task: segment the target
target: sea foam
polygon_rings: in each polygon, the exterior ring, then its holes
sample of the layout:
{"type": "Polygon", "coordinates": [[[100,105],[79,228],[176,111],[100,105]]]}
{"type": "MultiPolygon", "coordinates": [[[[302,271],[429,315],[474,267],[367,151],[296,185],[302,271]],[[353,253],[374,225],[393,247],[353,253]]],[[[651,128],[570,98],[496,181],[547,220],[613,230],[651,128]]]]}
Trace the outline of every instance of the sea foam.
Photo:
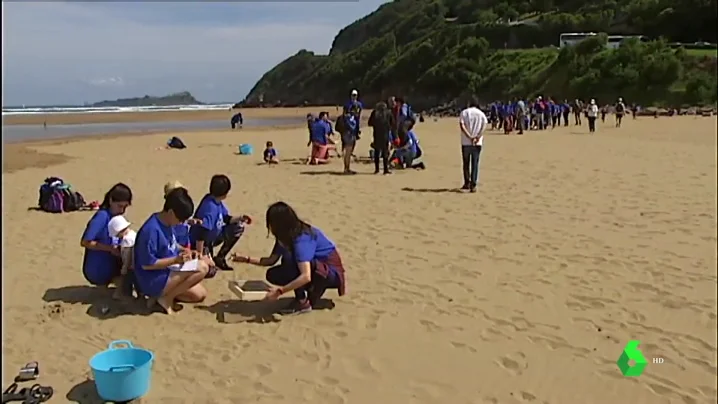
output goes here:
{"type": "Polygon", "coordinates": [[[207,104],[205,105],[187,105],[165,106],[150,106],[128,107],[29,107],[25,108],[21,107],[3,107],[1,116],[42,114],[57,114],[80,113],[109,113],[132,112],[180,111],[217,110],[228,110],[233,104],[207,104]]]}

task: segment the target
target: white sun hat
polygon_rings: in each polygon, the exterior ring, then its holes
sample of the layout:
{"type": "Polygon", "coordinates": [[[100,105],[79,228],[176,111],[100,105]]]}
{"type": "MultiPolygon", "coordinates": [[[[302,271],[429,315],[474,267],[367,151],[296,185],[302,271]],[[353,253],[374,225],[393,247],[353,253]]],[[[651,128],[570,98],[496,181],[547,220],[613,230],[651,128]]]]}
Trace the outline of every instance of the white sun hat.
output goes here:
{"type": "Polygon", "coordinates": [[[131,223],[121,215],[119,215],[114,217],[109,221],[108,226],[109,233],[111,237],[117,237],[120,232],[128,228],[131,223]]]}

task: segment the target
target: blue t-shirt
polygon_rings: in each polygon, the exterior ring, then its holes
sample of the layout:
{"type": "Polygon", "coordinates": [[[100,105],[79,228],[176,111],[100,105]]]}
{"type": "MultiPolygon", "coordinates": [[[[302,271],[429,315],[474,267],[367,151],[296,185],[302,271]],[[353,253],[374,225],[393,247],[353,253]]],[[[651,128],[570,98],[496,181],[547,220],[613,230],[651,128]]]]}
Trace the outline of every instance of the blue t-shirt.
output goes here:
{"type": "MultiPolygon", "coordinates": [[[[83,274],[90,283],[97,285],[108,285],[119,269],[118,259],[109,252],[105,251],[92,250],[86,248],[83,260],[83,274]]],[[[92,241],[106,245],[118,245],[119,239],[110,237],[108,226],[109,221],[113,216],[108,209],[101,209],[94,214],[88,223],[82,237],[82,241],[92,241]]]]}
{"type": "Polygon", "coordinates": [[[362,102],[358,100],[349,100],[346,105],[345,103],[344,109],[348,111],[354,116],[358,118],[359,118],[364,107],[362,102]]]}
{"type": "Polygon", "coordinates": [[[272,251],[272,255],[281,255],[284,264],[285,260],[292,260],[297,263],[304,262],[310,262],[314,260],[323,260],[329,257],[330,254],[336,250],[335,244],[325,236],[323,232],[316,227],[312,227],[312,235],[308,232],[303,233],[294,240],[294,254],[292,255],[287,248],[285,248],[276,241],[272,251]]]}
{"type": "Polygon", "coordinates": [[[264,150],[264,160],[268,160],[272,158],[277,156],[277,153],[275,149],[273,148],[268,148],[264,150]]]}
{"type": "Polygon", "coordinates": [[[413,130],[409,130],[407,134],[410,142],[410,145],[409,150],[415,155],[417,154],[418,150],[418,140],[413,130]]]}
{"type": "Polygon", "coordinates": [[[194,247],[199,237],[199,227],[205,228],[208,232],[206,241],[211,243],[220,238],[223,229],[226,224],[224,218],[230,214],[224,203],[208,194],[204,196],[196,210],[194,217],[202,220],[202,224],[193,225],[190,231],[190,237],[192,246],[194,247]]]}
{"type": "Polygon", "coordinates": [[[185,223],[180,223],[182,224],[175,225],[172,229],[175,235],[178,244],[184,247],[190,246],[190,235],[189,237],[190,226],[185,223]]]}
{"type": "Polygon", "coordinates": [[[137,234],[134,250],[134,256],[135,274],[140,291],[145,294],[152,297],[158,297],[162,295],[170,273],[170,269],[146,270],[142,267],[153,265],[160,259],[171,258],[176,257],[179,253],[179,246],[174,233],[172,226],[167,226],[160,221],[157,213],[150,216],[140,229],[137,234]]]}
{"type": "Polygon", "coordinates": [[[332,129],[330,124],[323,120],[317,120],[312,126],[310,138],[311,141],[321,145],[327,145],[327,137],[332,133],[332,129]]]}

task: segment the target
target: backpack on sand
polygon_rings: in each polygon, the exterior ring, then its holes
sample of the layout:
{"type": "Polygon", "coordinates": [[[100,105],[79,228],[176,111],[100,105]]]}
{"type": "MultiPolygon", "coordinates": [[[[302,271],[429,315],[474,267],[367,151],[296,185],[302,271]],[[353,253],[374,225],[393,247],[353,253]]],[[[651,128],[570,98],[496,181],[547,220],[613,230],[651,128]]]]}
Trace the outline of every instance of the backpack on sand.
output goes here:
{"type": "Polygon", "coordinates": [[[40,186],[39,193],[38,206],[40,210],[50,213],[58,213],[76,211],[85,206],[85,201],[82,195],[78,192],[74,192],[71,188],[70,184],[65,183],[60,177],[50,177],[45,179],[44,183],[40,186]]]}
{"type": "Polygon", "coordinates": [[[63,200],[63,211],[66,212],[78,211],[79,210],[86,206],[86,202],[83,196],[78,192],[72,190],[69,186],[63,190],[62,194],[63,200]]]}
{"type": "Polygon", "coordinates": [[[170,138],[167,143],[168,147],[175,149],[184,149],[187,147],[184,143],[180,138],[175,136],[175,137],[170,138]]]}

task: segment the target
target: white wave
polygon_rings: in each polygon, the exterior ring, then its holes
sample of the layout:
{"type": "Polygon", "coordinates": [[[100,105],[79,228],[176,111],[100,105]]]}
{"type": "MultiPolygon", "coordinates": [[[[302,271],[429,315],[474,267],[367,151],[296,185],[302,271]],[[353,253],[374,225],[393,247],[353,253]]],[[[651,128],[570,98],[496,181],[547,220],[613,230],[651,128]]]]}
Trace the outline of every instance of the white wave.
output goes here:
{"type": "Polygon", "coordinates": [[[80,113],[109,113],[132,112],[178,111],[218,110],[228,110],[233,104],[208,104],[206,105],[187,105],[165,106],[151,106],[129,107],[45,107],[23,108],[2,108],[2,116],[42,114],[57,114],[80,113]]]}

